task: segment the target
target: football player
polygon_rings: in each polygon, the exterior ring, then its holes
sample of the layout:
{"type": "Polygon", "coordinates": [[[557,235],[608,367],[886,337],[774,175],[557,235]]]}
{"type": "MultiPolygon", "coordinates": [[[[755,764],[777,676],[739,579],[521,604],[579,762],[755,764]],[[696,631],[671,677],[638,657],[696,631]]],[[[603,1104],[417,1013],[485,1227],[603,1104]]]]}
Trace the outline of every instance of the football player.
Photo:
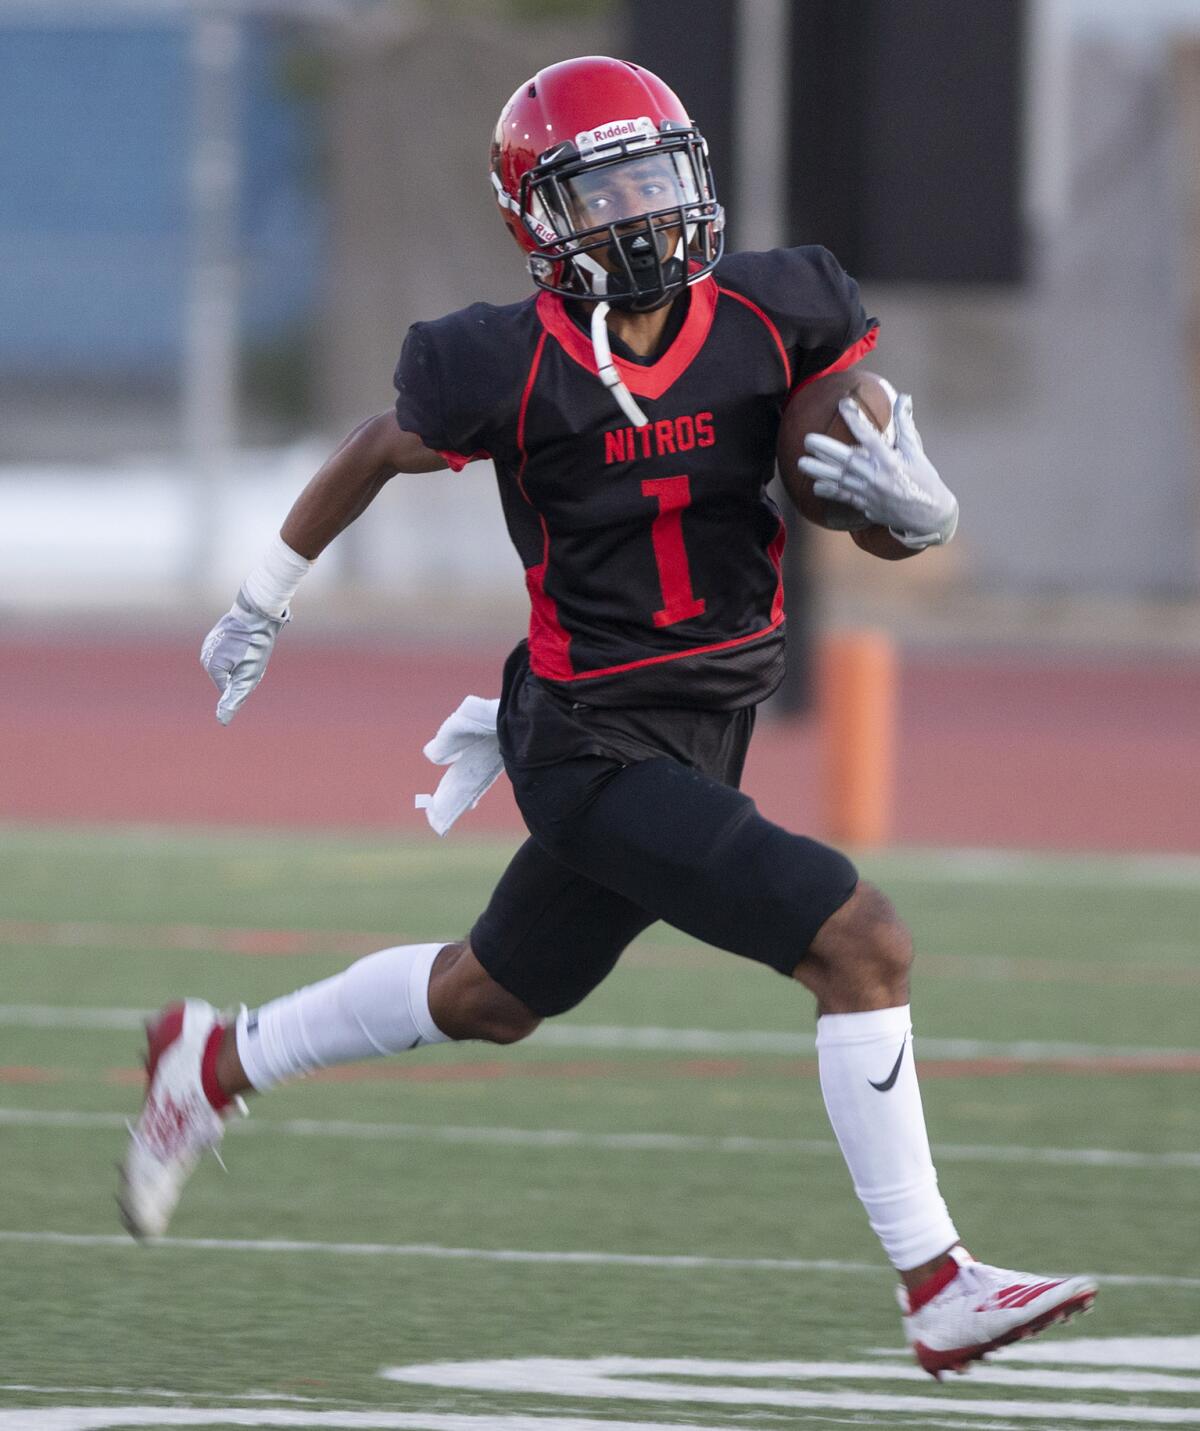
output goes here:
{"type": "Polygon", "coordinates": [[[908,399],[884,390],[893,417],[882,434],[845,393],[844,371],[872,349],[877,333],[853,282],[823,248],[728,254],[706,144],[673,91],[638,65],[590,56],[541,69],[503,107],[491,147],[491,182],[505,222],[526,256],[536,294],[504,308],[480,303],[409,330],[395,374],[396,408],[368,419],[347,437],[297,499],[277,537],[203,645],[202,660],[221,692],[216,716],[228,724],[261,678],[298,586],[316,558],[394,476],[493,460],[509,532],[524,565],[531,624],[504,668],[496,738],[529,833],[466,939],[381,950],[333,977],[225,1021],[197,999],[166,1008],[149,1029],[148,1092],[123,1162],[120,1201],[126,1226],[138,1237],[162,1235],[200,1151],[217,1143],[239,1096],[327,1066],[449,1040],[517,1041],[587,997],[641,931],[658,919],[799,982],[816,997],[819,1076],[829,1117],[869,1221],[897,1273],[905,1330],[921,1366],[936,1375],[1089,1307],[1097,1289],[1090,1279],[1021,1275],[970,1257],[937,1187],[912,1053],[909,1002],[910,935],[891,904],[841,853],[766,820],[738,787],[757,707],[777,687],[784,663],[783,521],[768,495],[782,410],[789,399],[805,403],[808,453],[784,479],[798,503],[836,503],[861,546],[883,558],[909,557],[952,538],[958,505],[923,451],[908,399]],[[822,435],[840,412],[854,443],[822,435]]]}

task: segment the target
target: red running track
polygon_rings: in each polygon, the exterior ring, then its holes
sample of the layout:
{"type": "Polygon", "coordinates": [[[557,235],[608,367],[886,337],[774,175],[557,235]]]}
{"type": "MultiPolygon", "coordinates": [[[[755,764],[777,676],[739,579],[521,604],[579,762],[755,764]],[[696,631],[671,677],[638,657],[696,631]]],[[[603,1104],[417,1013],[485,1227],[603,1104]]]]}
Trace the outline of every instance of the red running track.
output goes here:
{"type": "MultiPolygon", "coordinates": [[[[412,799],[437,779],[419,749],[464,693],[495,694],[504,649],[287,640],[262,686],[229,729],[214,720],[215,694],[195,659],[201,633],[155,635],[0,638],[0,821],[153,822],[429,832],[412,799]]],[[[1171,658],[1119,663],[1091,657],[909,652],[902,663],[895,839],[907,843],[1099,850],[1200,851],[1200,661],[1171,658]]],[[[795,829],[822,834],[819,745],[814,724],[762,721],[745,782],[765,813],[795,829]]],[[[452,833],[519,832],[519,817],[503,780],[452,833]]]]}

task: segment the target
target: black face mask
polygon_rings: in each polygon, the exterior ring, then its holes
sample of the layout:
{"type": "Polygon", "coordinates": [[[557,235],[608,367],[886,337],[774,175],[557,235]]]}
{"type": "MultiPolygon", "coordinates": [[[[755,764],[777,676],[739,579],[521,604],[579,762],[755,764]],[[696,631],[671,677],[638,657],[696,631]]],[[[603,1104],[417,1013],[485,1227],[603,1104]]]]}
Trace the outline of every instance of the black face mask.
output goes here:
{"type": "Polygon", "coordinates": [[[716,198],[705,142],[692,124],[663,121],[653,146],[643,137],[606,146],[605,153],[584,155],[568,140],[550,147],[521,177],[516,195],[507,192],[493,171],[493,181],[512,222],[523,225],[522,246],[530,250],[529,269],[536,286],[567,298],[605,299],[615,308],[648,312],[668,303],[691,282],[697,282],[715,269],[724,251],[724,214],[716,198]],[[647,198],[643,213],[641,200],[611,205],[621,212],[605,214],[607,221],[593,222],[604,210],[588,215],[591,174],[619,165],[638,165],[649,159],[670,161],[671,169],[662,171],[664,194],[647,198]],[[577,265],[586,256],[605,270],[602,289],[598,275],[577,265]],[[673,234],[677,246],[663,251],[673,234]]]}
{"type": "Polygon", "coordinates": [[[670,301],[683,286],[685,275],[684,263],[677,257],[663,258],[660,251],[670,243],[668,232],[660,230],[653,234],[648,229],[619,236],[607,246],[607,256],[611,265],[605,296],[613,307],[646,311],[650,311],[670,301]]]}

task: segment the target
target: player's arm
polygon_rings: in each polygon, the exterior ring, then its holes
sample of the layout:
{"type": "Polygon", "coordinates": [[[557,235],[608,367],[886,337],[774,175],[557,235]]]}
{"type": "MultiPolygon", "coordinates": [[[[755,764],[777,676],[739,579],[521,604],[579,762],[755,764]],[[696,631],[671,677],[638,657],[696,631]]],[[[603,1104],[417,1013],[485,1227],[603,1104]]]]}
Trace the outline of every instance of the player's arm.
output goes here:
{"type": "Polygon", "coordinates": [[[279,535],[291,550],[311,562],[370,505],[384,485],[397,473],[425,473],[447,468],[448,463],[441,454],[425,446],[419,435],[401,430],[393,410],[372,417],[353,430],[325,462],[298,497],[283,524],[279,535]]]}
{"type": "Polygon", "coordinates": [[[817,378],[799,391],[788,404],[780,434],[780,471],[789,495],[806,518],[833,530],[847,530],[862,549],[882,559],[899,560],[950,540],[957,525],[958,504],[926,456],[912,417],[911,398],[897,396],[889,383],[872,374],[850,370],[817,378]]]}
{"type": "Polygon", "coordinates": [[[208,634],[201,648],[201,663],[221,692],[216,712],[218,720],[227,725],[261,679],[278,633],[290,618],[289,602],[318,555],[368,507],[382,488],[395,474],[431,472],[449,466],[441,454],[428,448],[416,434],[401,429],[391,409],[360,424],[329,457],[295,501],[279,533],[241,587],[233,605],[208,634]]]}

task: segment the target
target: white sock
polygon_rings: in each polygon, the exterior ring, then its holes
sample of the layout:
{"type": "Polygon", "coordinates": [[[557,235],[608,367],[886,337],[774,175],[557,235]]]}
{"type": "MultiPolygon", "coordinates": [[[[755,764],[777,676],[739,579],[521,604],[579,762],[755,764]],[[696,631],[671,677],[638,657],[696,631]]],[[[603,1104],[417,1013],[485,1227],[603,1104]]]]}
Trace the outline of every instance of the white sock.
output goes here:
{"type": "Polygon", "coordinates": [[[428,992],[432,965],[442,943],[393,947],[362,958],[339,974],[239,1015],[236,1027],[237,1053],[253,1088],[262,1092],[278,1083],[329,1066],[445,1041],[447,1037],[435,1024],[429,1011],[428,992]]]}
{"type": "Polygon", "coordinates": [[[929,1147],[912,1050],[910,1008],[905,1006],[875,1011],[821,1016],[817,1023],[817,1045],[820,1080],[827,1111],[859,1197],[891,1263],[899,1270],[908,1270],[927,1262],[958,1242],[958,1235],[939,1190],[929,1147]],[[882,1091],[871,1084],[886,1084],[882,1091]]]}

